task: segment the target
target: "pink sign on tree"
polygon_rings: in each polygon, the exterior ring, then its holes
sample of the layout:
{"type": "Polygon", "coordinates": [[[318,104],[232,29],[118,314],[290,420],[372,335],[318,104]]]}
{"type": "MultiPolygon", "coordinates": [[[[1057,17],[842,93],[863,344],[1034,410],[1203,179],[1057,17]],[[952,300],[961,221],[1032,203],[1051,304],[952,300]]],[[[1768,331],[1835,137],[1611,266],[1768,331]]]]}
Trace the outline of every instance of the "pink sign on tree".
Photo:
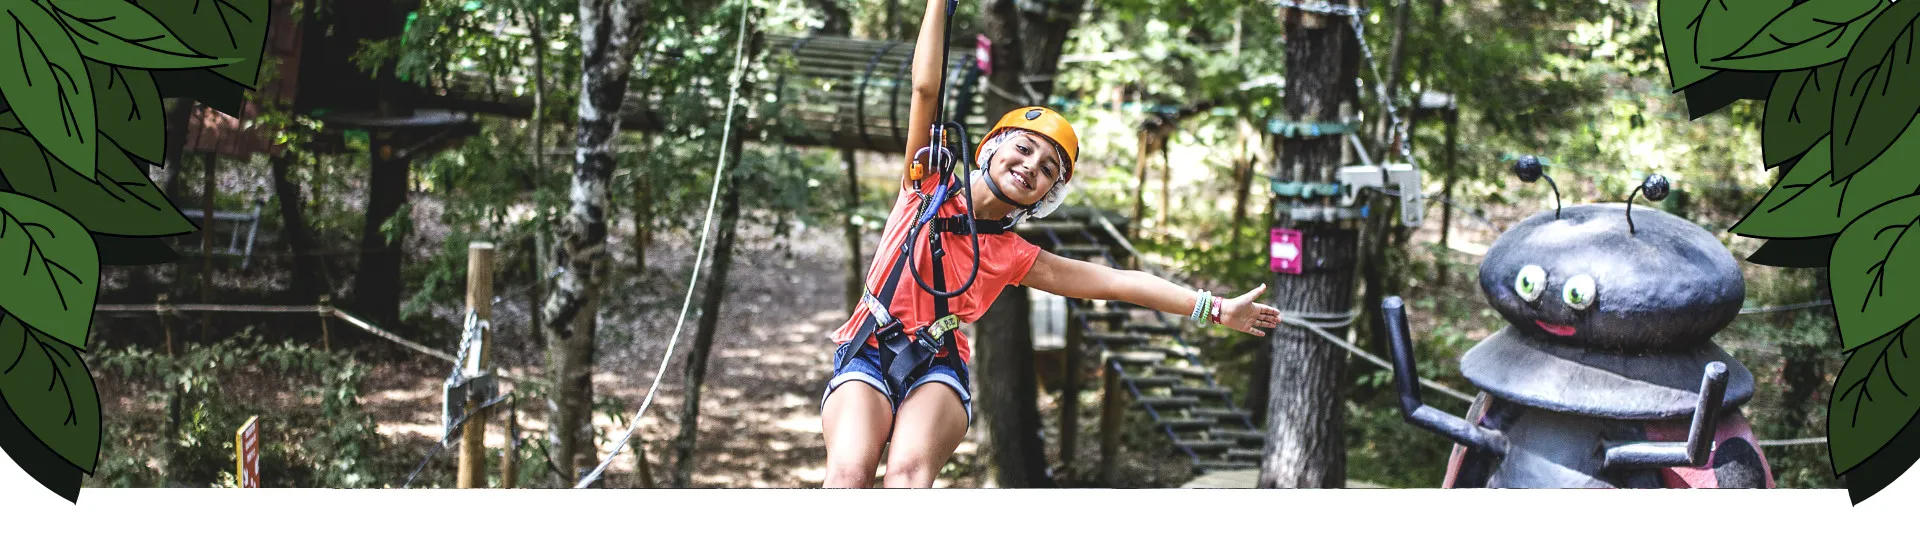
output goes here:
{"type": "Polygon", "coordinates": [[[991,74],[991,40],[983,34],[976,35],[976,51],[977,67],[985,74],[991,74]]]}
{"type": "Polygon", "coordinates": [[[1303,260],[1303,253],[1301,245],[1301,232],[1293,229],[1272,229],[1270,247],[1271,270],[1277,273],[1300,274],[1303,260]]]}

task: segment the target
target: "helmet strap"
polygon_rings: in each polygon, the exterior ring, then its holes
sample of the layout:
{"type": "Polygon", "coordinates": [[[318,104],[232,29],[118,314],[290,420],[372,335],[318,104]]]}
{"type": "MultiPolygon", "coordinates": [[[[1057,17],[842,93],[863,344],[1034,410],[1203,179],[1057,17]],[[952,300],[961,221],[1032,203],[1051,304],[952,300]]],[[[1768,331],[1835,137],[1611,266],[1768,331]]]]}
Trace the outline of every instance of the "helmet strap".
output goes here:
{"type": "Polygon", "coordinates": [[[995,198],[1002,202],[1020,209],[1024,209],[1031,210],[1036,204],[1030,203],[1024,204],[1014,200],[1005,194],[998,183],[993,178],[987,165],[983,163],[983,166],[981,171],[982,179],[986,182],[988,190],[992,193],[995,198]]]}

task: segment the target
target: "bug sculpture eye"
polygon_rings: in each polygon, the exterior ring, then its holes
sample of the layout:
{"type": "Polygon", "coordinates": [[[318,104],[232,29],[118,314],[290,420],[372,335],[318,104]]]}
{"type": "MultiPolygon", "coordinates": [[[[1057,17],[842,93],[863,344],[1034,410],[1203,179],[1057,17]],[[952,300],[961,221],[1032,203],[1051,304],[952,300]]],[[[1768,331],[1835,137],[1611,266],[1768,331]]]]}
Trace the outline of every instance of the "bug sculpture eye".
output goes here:
{"type": "Polygon", "coordinates": [[[1527,265],[1519,271],[1514,283],[1515,292],[1521,296],[1525,301],[1532,302],[1539,298],[1545,287],[1547,275],[1543,268],[1536,265],[1527,265]]]}
{"type": "Polygon", "coordinates": [[[1577,310],[1583,310],[1592,305],[1597,297],[1596,284],[1592,277],[1584,274],[1571,278],[1563,287],[1563,301],[1569,306],[1577,310]]]}

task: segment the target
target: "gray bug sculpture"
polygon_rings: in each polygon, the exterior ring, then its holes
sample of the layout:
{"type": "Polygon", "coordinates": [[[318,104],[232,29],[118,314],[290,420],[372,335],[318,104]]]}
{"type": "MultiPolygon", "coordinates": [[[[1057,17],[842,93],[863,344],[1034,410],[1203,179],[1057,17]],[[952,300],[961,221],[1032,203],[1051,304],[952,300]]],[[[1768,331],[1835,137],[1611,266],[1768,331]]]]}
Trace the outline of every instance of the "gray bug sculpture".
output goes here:
{"type": "MultiPolygon", "coordinates": [[[[1456,441],[1443,487],[1608,488],[1774,487],[1770,469],[1738,407],[1753,396],[1753,375],[1711,340],[1737,316],[1744,297],[1744,281],[1734,258],[1710,233],[1679,217],[1626,203],[1560,207],[1557,186],[1531,155],[1514,165],[1514,173],[1527,183],[1545,177],[1555,191],[1556,209],[1534,215],[1497,238],[1479,268],[1479,283],[1489,303],[1511,324],[1473,347],[1461,360],[1462,373],[1483,391],[1464,419],[1423,404],[1416,384],[1411,337],[1401,297],[1388,297],[1383,303],[1404,417],[1410,422],[1456,441]]],[[[1665,197],[1671,184],[1654,174],[1633,192],[1657,201],[1665,197]]]]}

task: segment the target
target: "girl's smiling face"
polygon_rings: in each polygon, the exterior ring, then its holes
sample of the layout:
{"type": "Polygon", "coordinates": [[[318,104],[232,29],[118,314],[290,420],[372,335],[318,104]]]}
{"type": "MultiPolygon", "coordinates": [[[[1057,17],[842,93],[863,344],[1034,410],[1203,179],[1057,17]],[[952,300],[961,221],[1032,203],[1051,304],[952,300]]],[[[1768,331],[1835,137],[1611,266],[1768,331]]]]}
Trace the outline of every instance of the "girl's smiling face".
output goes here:
{"type": "Polygon", "coordinates": [[[994,182],[998,184],[1001,192],[1016,202],[1032,205],[1043,199],[1060,178],[1063,168],[1058,149],[1033,133],[1015,130],[1000,147],[993,153],[987,169],[994,182]]]}

